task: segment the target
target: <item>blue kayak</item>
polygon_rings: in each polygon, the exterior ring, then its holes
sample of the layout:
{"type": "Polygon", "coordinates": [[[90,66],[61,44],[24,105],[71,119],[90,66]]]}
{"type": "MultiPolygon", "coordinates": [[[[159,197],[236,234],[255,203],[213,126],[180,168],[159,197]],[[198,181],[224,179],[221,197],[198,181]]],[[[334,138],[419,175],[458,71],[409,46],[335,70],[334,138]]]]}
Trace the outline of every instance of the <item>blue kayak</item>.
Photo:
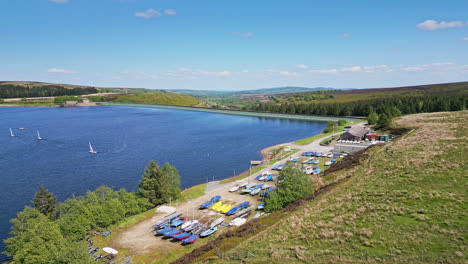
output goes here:
{"type": "Polygon", "coordinates": [[[296,158],[290,161],[294,162],[297,162],[298,160],[298,158],[296,158]]]}
{"type": "Polygon", "coordinates": [[[259,195],[262,197],[268,195],[268,193],[274,190],[276,188],[272,187],[270,188],[261,194],[259,195]]]}
{"type": "Polygon", "coordinates": [[[173,238],[178,239],[180,240],[185,239],[191,236],[191,234],[189,233],[184,232],[182,233],[181,233],[177,235],[172,236],[173,238]]]}
{"type": "Polygon", "coordinates": [[[181,233],[182,233],[182,231],[178,229],[173,229],[173,231],[169,232],[164,234],[165,237],[171,237],[175,235],[177,235],[181,233]]]}
{"type": "Polygon", "coordinates": [[[273,179],[273,175],[272,174],[268,175],[265,179],[265,181],[271,181],[273,179]]]}
{"type": "Polygon", "coordinates": [[[259,175],[254,179],[259,180],[260,180],[260,179],[262,176],[263,175],[259,175]]]}
{"type": "Polygon", "coordinates": [[[228,214],[228,216],[236,213],[239,209],[239,207],[233,207],[235,208],[231,208],[226,214],[227,216],[228,214]]]}
{"type": "Polygon", "coordinates": [[[221,196],[217,195],[219,196],[215,196],[211,198],[211,203],[213,203],[218,202],[221,198],[221,196]]]}
{"type": "Polygon", "coordinates": [[[157,234],[159,234],[163,235],[167,233],[171,232],[175,229],[174,228],[168,227],[157,231],[157,234]]]}
{"type": "Polygon", "coordinates": [[[213,204],[211,202],[207,202],[203,204],[200,206],[200,209],[205,209],[209,207],[209,206],[213,204]]]}
{"type": "Polygon", "coordinates": [[[337,157],[338,159],[338,155],[337,155],[332,156],[336,159],[337,157]]]}
{"type": "Polygon", "coordinates": [[[238,207],[241,209],[246,207],[249,206],[250,202],[246,201],[246,202],[241,203],[238,207]]]}
{"type": "Polygon", "coordinates": [[[309,164],[313,164],[315,160],[311,160],[307,163],[309,164]]]}
{"type": "Polygon", "coordinates": [[[331,162],[336,162],[336,159],[332,159],[331,162]]]}
{"type": "Polygon", "coordinates": [[[321,157],[323,155],[321,153],[317,153],[316,156],[317,157],[321,157]]]}
{"type": "Polygon", "coordinates": [[[314,170],[316,173],[320,173],[321,171],[321,169],[316,169],[314,170]]]}
{"type": "Polygon", "coordinates": [[[189,237],[183,240],[182,239],[182,243],[187,244],[191,244],[195,242],[198,238],[198,235],[193,235],[189,237]]]}
{"type": "Polygon", "coordinates": [[[253,188],[253,189],[257,189],[262,187],[264,185],[262,184],[258,184],[258,185],[253,188]]]}

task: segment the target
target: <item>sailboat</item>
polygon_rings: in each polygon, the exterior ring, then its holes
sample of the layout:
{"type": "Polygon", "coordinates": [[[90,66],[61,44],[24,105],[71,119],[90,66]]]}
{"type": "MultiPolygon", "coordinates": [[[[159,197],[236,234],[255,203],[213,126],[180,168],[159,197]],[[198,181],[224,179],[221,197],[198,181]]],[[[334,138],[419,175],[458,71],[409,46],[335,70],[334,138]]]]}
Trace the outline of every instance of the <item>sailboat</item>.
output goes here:
{"type": "Polygon", "coordinates": [[[95,154],[98,152],[96,151],[92,148],[92,146],[90,142],[89,141],[89,147],[90,149],[89,153],[95,154]]]}
{"type": "Polygon", "coordinates": [[[13,134],[11,127],[10,130],[11,137],[12,137],[16,136],[13,134]]]}
{"type": "Polygon", "coordinates": [[[43,140],[43,138],[41,138],[38,130],[37,131],[37,139],[39,140],[43,140]]]}

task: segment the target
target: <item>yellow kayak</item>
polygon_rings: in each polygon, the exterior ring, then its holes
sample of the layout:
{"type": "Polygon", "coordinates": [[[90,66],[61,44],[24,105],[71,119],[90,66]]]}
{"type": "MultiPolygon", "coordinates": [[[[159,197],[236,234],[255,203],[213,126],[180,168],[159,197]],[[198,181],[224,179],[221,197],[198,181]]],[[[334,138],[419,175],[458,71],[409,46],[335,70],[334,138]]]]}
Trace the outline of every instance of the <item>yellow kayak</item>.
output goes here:
{"type": "Polygon", "coordinates": [[[214,205],[210,208],[214,210],[215,210],[222,205],[222,202],[220,201],[218,202],[214,205]]]}
{"type": "Polygon", "coordinates": [[[222,213],[227,213],[230,209],[231,211],[232,206],[230,205],[228,205],[221,210],[222,213]]]}
{"type": "Polygon", "coordinates": [[[218,208],[214,209],[219,212],[223,210],[227,205],[228,204],[223,204],[225,205],[219,206],[218,208]]]}

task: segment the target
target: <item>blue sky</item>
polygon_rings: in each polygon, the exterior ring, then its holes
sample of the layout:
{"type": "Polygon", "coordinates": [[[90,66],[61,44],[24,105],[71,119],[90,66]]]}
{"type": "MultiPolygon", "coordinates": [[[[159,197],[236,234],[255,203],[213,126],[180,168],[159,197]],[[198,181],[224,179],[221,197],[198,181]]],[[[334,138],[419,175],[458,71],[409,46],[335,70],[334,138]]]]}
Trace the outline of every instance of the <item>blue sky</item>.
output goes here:
{"type": "Polygon", "coordinates": [[[308,0],[279,1],[245,0],[230,1],[192,0],[17,0],[2,1],[0,11],[0,80],[24,80],[115,87],[139,87],[159,89],[201,89],[236,90],[286,86],[352,88],[368,88],[462,81],[468,81],[468,1],[396,0],[391,1],[359,0],[316,1],[308,0]]]}

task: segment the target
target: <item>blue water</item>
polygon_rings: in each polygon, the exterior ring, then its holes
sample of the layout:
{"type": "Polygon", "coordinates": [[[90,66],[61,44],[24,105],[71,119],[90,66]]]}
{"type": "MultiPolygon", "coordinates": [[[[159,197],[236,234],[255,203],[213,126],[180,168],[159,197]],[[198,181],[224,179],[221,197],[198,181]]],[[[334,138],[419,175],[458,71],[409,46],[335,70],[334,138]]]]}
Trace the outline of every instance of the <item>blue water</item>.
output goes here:
{"type": "MultiPolygon", "coordinates": [[[[182,189],[213,179],[217,180],[233,176],[234,172],[238,173],[248,170],[250,160],[258,160],[262,158],[260,150],[271,145],[292,141],[317,134],[326,127],[326,123],[294,120],[229,115],[180,110],[138,107],[106,106],[102,107],[58,108],[0,108],[0,212],[0,239],[7,238],[10,227],[9,219],[16,217],[16,213],[22,210],[25,205],[30,205],[34,194],[42,184],[50,191],[57,195],[60,201],[75,195],[81,195],[102,185],[135,190],[145,167],[152,159],[162,164],[168,162],[177,167],[182,179],[182,189]],[[88,153],[88,141],[99,153],[95,155],[88,153]],[[36,140],[36,129],[39,129],[43,141],[36,140]],[[16,137],[10,137],[9,128],[13,128],[16,137]],[[23,132],[17,129],[25,126],[23,132]]],[[[0,260],[4,260],[4,256],[0,256],[0,260]]]]}

